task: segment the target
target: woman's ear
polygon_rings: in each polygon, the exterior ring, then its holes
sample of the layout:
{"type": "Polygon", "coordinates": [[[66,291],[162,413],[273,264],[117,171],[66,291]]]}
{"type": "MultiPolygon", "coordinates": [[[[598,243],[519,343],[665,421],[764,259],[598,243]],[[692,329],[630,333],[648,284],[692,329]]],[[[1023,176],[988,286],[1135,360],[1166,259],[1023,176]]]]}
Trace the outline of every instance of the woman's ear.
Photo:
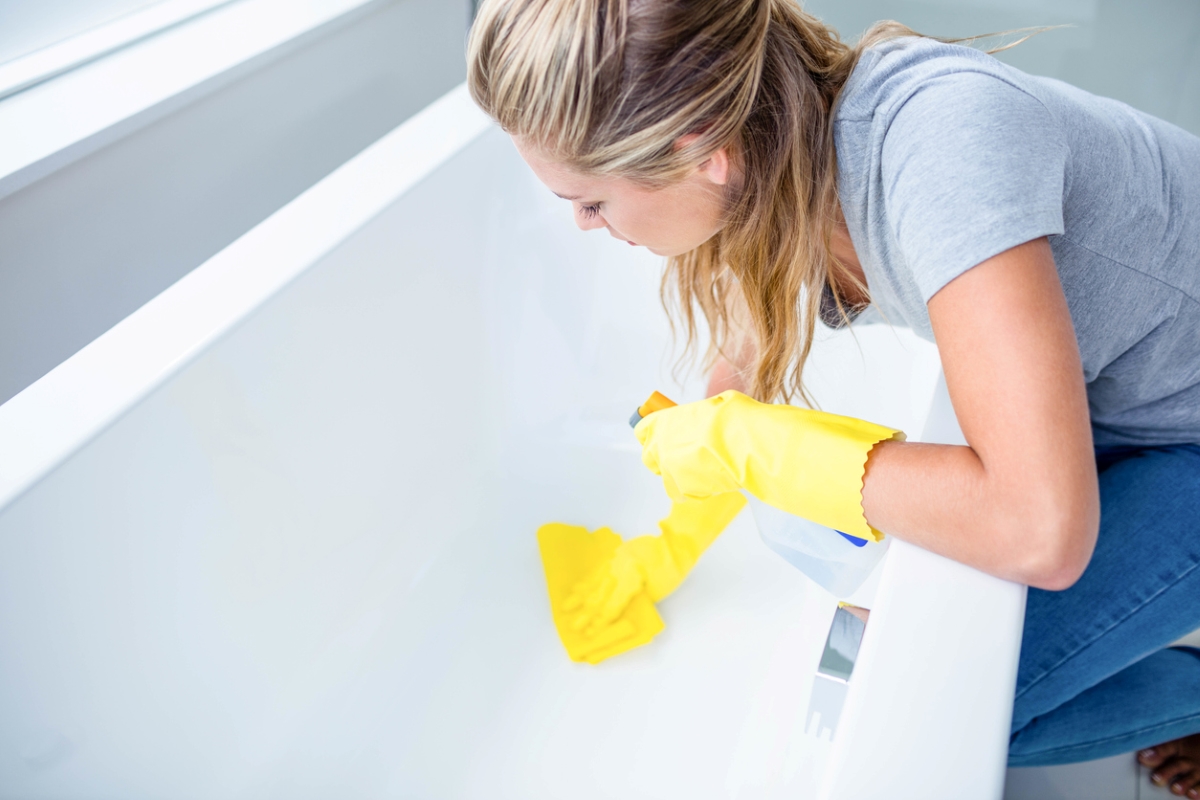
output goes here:
{"type": "Polygon", "coordinates": [[[730,159],[726,148],[720,148],[711,154],[707,160],[700,164],[698,169],[707,176],[712,183],[722,186],[728,184],[730,177],[730,159]]]}
{"type": "MultiPolygon", "coordinates": [[[[724,186],[730,181],[730,160],[727,148],[720,148],[709,156],[705,161],[698,165],[697,169],[709,179],[713,184],[724,186]]],[[[682,149],[692,144],[700,138],[699,134],[692,133],[684,135],[678,139],[675,146],[677,150],[682,149]]]]}

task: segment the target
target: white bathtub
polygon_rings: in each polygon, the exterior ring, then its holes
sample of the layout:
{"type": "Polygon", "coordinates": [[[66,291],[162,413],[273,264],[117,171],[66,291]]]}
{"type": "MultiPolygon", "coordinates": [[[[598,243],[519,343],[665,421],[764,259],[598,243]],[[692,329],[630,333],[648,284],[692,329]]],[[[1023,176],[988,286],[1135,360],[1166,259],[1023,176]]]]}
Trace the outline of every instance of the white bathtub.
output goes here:
{"type": "MultiPolygon", "coordinates": [[[[658,262],[611,240],[573,230],[566,207],[531,178],[504,135],[488,126],[460,88],[412,119],[0,408],[0,797],[495,798],[999,798],[1024,597],[1021,589],[896,541],[881,569],[866,638],[833,743],[806,729],[809,690],[835,602],[759,543],[748,515],[739,518],[662,608],[668,628],[654,643],[595,667],[569,662],[551,625],[533,531],[552,519],[647,534],[666,507],[658,480],[643,469],[626,418],[652,388],[692,400],[701,388],[670,383],[669,334],[657,300],[658,262]]],[[[916,439],[933,397],[927,440],[958,436],[931,347],[882,328],[826,337],[817,347],[810,379],[825,408],[901,425],[916,439]]]]}

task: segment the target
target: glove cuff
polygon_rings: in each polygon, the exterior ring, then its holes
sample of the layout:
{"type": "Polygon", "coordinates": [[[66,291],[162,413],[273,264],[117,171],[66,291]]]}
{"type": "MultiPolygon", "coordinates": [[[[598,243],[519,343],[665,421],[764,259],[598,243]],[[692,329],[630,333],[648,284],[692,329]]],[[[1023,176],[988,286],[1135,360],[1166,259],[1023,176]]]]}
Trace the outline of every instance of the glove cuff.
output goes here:
{"type": "Polygon", "coordinates": [[[863,478],[869,454],[877,443],[889,440],[905,440],[901,431],[854,418],[808,409],[780,405],[770,407],[769,413],[780,418],[767,428],[775,441],[762,441],[744,451],[742,486],[761,500],[780,509],[858,538],[879,542],[884,536],[866,522],[862,505],[863,478]]]}

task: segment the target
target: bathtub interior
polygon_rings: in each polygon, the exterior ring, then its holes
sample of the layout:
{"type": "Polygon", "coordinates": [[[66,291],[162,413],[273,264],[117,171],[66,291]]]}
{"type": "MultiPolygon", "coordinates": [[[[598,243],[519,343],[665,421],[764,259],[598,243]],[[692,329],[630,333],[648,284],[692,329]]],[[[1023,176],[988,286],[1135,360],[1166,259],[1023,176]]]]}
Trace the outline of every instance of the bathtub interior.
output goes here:
{"type": "MultiPolygon", "coordinates": [[[[16,796],[147,796],[696,797],[814,797],[831,744],[804,719],[813,675],[836,603],[760,543],[748,514],[739,518],[662,608],[668,628],[654,643],[595,667],[568,662],[550,623],[533,531],[551,519],[647,534],[667,508],[658,480],[644,469],[626,422],[631,409],[656,387],[682,400],[702,396],[699,381],[672,381],[671,337],[657,297],[661,263],[620,243],[573,230],[568,208],[533,181],[503,135],[492,130],[454,156],[0,513],[0,784],[16,796]]],[[[932,345],[881,327],[822,336],[809,379],[822,407],[919,431],[938,371],[932,345]]]]}

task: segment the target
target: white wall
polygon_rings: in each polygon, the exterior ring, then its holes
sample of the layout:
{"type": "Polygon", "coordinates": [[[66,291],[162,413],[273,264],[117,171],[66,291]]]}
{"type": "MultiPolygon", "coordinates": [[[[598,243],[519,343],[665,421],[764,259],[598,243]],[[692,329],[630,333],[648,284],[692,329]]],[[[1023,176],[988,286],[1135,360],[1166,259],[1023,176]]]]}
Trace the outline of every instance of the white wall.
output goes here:
{"type": "MultiPolygon", "coordinates": [[[[804,7],[838,29],[846,40],[853,41],[876,20],[895,19],[924,34],[955,38],[1030,27],[1065,25],[1043,33],[996,57],[1029,73],[1057,78],[1099,95],[1115,98],[1200,135],[1200,5],[1192,0],[1155,0],[1146,3],[1127,0],[803,0],[804,7]]],[[[1006,40],[986,43],[991,47],[1006,40]]]]}
{"type": "Polygon", "coordinates": [[[124,138],[0,200],[0,403],[5,401],[372,142],[463,79],[465,34],[469,10],[466,0],[381,0],[364,12],[325,27],[254,65],[235,81],[212,87],[184,108],[128,134],[124,138]]]}

